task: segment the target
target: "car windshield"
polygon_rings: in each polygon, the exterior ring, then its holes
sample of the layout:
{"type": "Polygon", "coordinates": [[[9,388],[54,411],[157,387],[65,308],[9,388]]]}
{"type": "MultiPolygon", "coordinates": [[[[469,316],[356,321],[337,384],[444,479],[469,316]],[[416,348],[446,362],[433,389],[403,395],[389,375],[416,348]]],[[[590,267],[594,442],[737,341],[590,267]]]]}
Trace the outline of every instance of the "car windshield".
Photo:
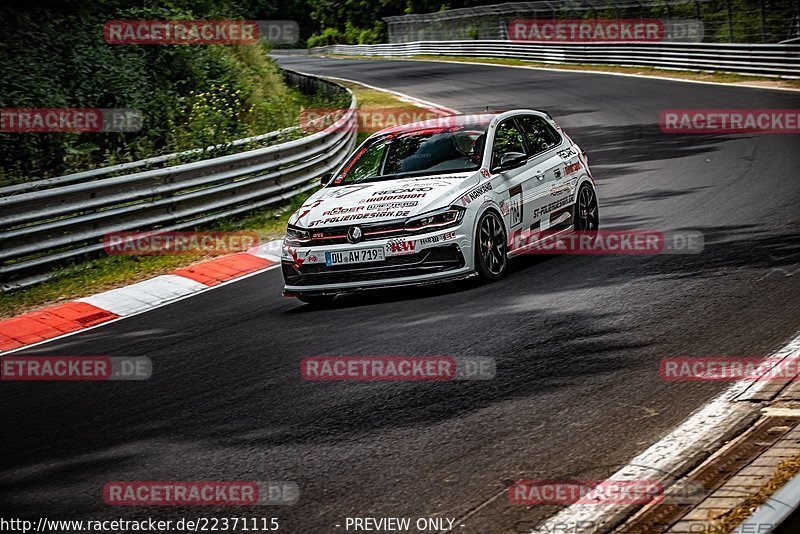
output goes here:
{"type": "Polygon", "coordinates": [[[330,184],[334,186],[394,179],[407,176],[434,175],[477,170],[481,165],[486,135],[486,124],[471,124],[443,127],[434,127],[405,132],[393,132],[377,137],[357,152],[334,178],[330,184]]]}

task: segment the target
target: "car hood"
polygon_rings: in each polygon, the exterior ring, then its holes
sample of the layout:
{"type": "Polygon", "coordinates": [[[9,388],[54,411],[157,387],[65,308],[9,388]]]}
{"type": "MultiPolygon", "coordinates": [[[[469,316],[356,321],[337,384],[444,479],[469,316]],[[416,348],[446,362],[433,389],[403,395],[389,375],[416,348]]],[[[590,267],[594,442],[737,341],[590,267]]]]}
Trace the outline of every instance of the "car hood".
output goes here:
{"type": "Polygon", "coordinates": [[[343,186],[325,187],[313,194],[289,219],[289,224],[305,228],[325,227],[372,223],[413,216],[451,205],[464,192],[478,183],[480,178],[480,172],[472,172],[448,175],[407,178],[343,186]]]}

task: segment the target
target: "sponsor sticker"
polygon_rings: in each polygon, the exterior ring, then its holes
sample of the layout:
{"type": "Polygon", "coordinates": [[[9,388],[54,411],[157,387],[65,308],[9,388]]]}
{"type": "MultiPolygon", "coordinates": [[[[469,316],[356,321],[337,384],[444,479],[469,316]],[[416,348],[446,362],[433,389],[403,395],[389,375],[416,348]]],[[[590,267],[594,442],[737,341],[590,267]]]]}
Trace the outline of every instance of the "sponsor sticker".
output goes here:
{"type": "Polygon", "coordinates": [[[417,240],[409,240],[399,239],[390,241],[386,245],[386,250],[391,255],[397,255],[412,254],[416,252],[417,240]]]}
{"type": "Polygon", "coordinates": [[[486,182],[469,192],[462,196],[460,200],[463,206],[467,206],[473,201],[489,191],[492,190],[492,186],[491,182],[486,182]]]}
{"type": "Polygon", "coordinates": [[[572,158],[573,156],[577,156],[577,153],[574,148],[570,147],[567,148],[562,150],[561,150],[556,153],[558,157],[562,158],[564,160],[568,160],[572,158]]]}
{"type": "Polygon", "coordinates": [[[325,226],[338,223],[363,220],[368,219],[376,219],[398,217],[405,217],[410,214],[410,210],[369,211],[367,212],[362,212],[355,210],[360,212],[355,213],[348,213],[336,216],[328,216],[324,219],[310,221],[307,227],[325,226]]]}
{"type": "Polygon", "coordinates": [[[422,192],[428,192],[434,189],[432,186],[426,186],[422,187],[407,187],[388,190],[377,191],[373,193],[373,196],[400,194],[408,194],[422,192]]]}
{"type": "Polygon", "coordinates": [[[370,204],[367,206],[367,210],[373,210],[382,211],[400,209],[410,208],[414,207],[418,205],[417,200],[412,202],[396,202],[392,203],[370,204]]]}
{"type": "Polygon", "coordinates": [[[507,206],[509,218],[509,224],[512,228],[522,223],[523,215],[522,185],[520,184],[510,188],[509,193],[510,197],[507,206]]]}
{"type": "Polygon", "coordinates": [[[571,175],[575,173],[580,171],[581,167],[582,166],[580,161],[579,161],[572,163],[565,166],[564,171],[566,175],[571,175]]]}
{"type": "Polygon", "coordinates": [[[363,211],[365,207],[362,205],[358,205],[360,206],[346,207],[338,206],[329,210],[323,212],[323,216],[340,215],[340,214],[351,213],[361,211],[363,211]]]}
{"type": "Polygon", "coordinates": [[[367,198],[359,200],[359,203],[384,202],[387,201],[399,200],[412,199],[424,198],[428,193],[413,193],[411,194],[406,194],[388,195],[376,197],[367,198]]]}

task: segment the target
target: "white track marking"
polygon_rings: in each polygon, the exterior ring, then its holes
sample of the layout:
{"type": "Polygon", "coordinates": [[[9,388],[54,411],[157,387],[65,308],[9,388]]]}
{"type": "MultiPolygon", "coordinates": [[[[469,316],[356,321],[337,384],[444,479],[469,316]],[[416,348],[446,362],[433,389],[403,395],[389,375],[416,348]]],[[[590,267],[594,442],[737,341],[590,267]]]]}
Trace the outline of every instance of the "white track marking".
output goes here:
{"type": "MultiPolygon", "coordinates": [[[[736,382],[697,411],[665,437],[631,460],[629,464],[612,475],[608,480],[664,480],[682,469],[695,455],[707,450],[745,419],[757,412],[758,405],[744,402],[735,402],[736,398],[749,388],[761,389],[772,382],[764,380],[752,384],[748,382],[736,382]]],[[[573,532],[593,532],[619,520],[631,510],[629,506],[589,504],[574,504],[540,524],[532,533],[573,532]]],[[[800,350],[800,333],[785,346],[773,354],[772,358],[781,359],[796,357],[800,350]]]]}
{"type": "Polygon", "coordinates": [[[168,274],[123,287],[111,290],[78,300],[92,305],[120,316],[128,316],[157,306],[165,302],[200,291],[208,287],[204,284],[179,275],[168,274]]]}
{"type": "MultiPolygon", "coordinates": [[[[400,99],[429,109],[438,112],[453,115],[462,114],[458,110],[444,106],[396,91],[370,85],[360,81],[346,78],[318,74],[314,74],[314,76],[357,84],[371,89],[395,95],[400,99]]],[[[312,74],[299,71],[295,71],[311,77],[312,74]]]]}

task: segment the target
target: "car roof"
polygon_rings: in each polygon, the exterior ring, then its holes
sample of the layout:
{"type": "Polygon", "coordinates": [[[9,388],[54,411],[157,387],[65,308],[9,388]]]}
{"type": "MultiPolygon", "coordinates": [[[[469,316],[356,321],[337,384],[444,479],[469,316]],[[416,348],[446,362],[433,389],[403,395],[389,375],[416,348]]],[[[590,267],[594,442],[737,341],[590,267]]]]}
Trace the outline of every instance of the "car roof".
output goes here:
{"type": "Polygon", "coordinates": [[[385,128],[372,135],[375,136],[393,133],[406,133],[433,128],[440,128],[457,126],[478,125],[488,125],[494,120],[503,120],[510,117],[522,114],[540,114],[552,120],[549,114],[545,111],[537,109],[512,109],[503,111],[478,113],[474,114],[444,115],[439,117],[385,128]]]}

